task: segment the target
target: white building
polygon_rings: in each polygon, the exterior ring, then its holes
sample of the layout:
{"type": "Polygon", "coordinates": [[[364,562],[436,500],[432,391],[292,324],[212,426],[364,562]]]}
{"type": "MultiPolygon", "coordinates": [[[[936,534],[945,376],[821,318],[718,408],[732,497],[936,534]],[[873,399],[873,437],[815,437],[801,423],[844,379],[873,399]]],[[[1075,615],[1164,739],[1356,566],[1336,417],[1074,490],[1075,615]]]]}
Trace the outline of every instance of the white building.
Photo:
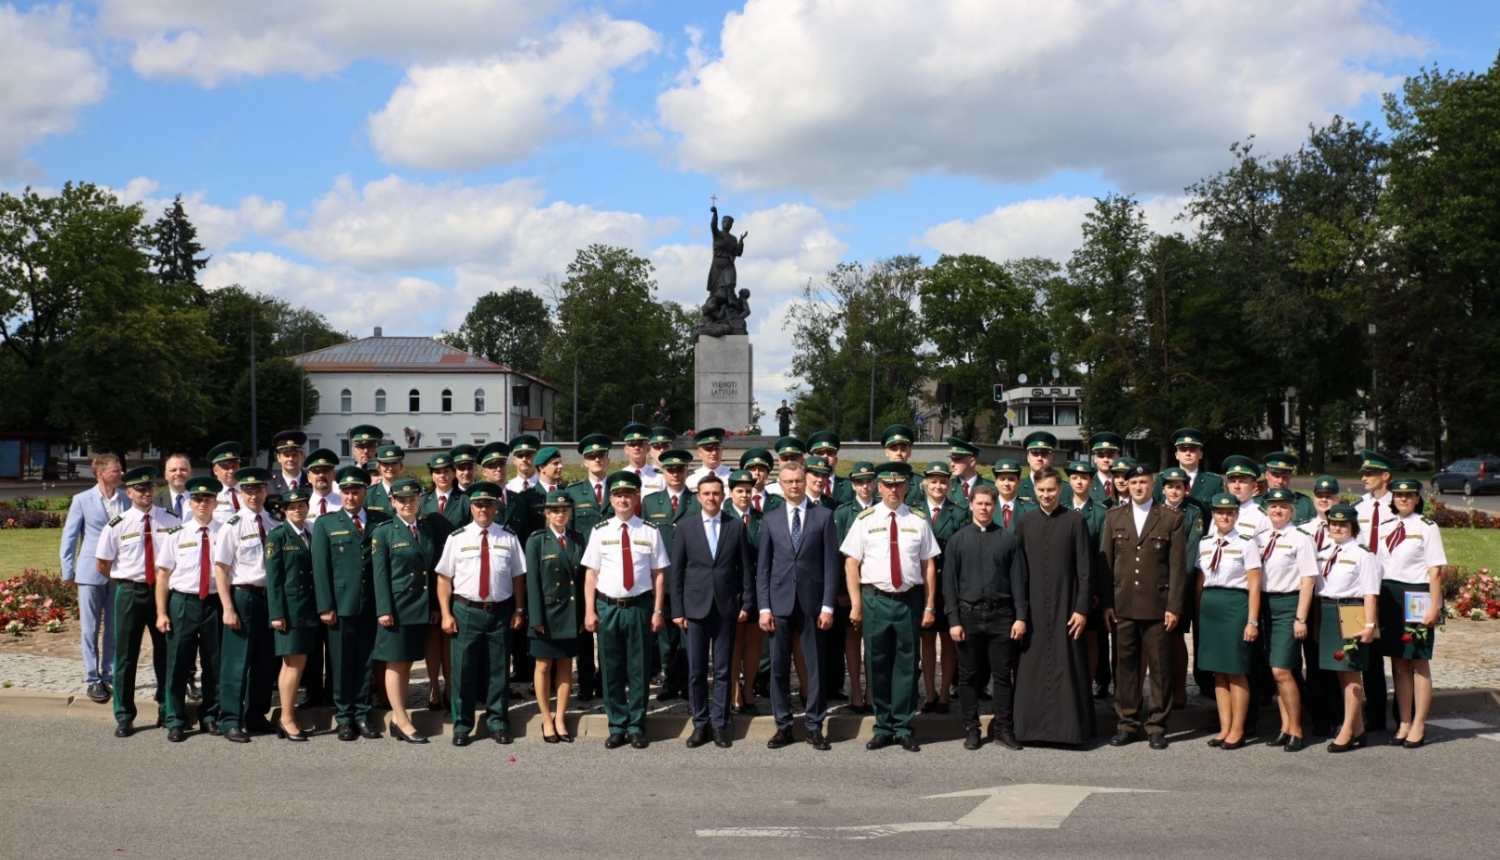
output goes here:
{"type": "Polygon", "coordinates": [[[347,431],[358,424],[372,424],[383,430],[386,440],[409,448],[444,449],[463,442],[482,446],[496,440],[507,441],[521,432],[531,432],[546,440],[552,437],[556,388],[542,379],[462,351],[428,337],[384,337],[378,326],[373,336],[293,357],[319,393],[319,412],[304,429],[308,436],[308,451],[325,446],[345,457],[351,454],[347,431]]]}

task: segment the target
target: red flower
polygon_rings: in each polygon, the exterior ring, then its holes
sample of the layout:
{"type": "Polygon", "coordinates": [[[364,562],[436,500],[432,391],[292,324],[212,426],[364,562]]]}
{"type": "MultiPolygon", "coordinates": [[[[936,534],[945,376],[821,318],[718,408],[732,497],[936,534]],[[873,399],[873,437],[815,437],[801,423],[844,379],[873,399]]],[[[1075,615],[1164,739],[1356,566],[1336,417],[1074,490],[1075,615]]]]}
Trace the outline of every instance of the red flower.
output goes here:
{"type": "Polygon", "coordinates": [[[1345,653],[1341,650],[1334,652],[1333,656],[1336,661],[1343,661],[1345,657],[1345,653]]]}
{"type": "Polygon", "coordinates": [[[1409,633],[1405,633],[1402,637],[1403,644],[1410,644],[1413,640],[1413,636],[1409,633]]]}

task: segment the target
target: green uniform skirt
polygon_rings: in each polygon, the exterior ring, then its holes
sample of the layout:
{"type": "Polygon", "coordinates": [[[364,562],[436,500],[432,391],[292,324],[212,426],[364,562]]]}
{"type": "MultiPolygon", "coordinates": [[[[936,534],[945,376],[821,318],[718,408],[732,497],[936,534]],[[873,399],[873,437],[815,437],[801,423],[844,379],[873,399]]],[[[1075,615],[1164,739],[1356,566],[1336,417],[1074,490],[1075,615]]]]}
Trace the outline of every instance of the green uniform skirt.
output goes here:
{"type": "Polygon", "coordinates": [[[317,630],[313,628],[288,628],[285,632],[273,630],[273,637],[275,653],[277,657],[310,654],[317,646],[317,630]]]}
{"type": "MultiPolygon", "coordinates": [[[[1320,599],[1318,604],[1319,620],[1319,637],[1318,648],[1320,667],[1326,670],[1345,672],[1362,672],[1366,665],[1367,653],[1379,646],[1375,643],[1356,643],[1357,647],[1350,651],[1345,650],[1346,641],[1341,636],[1337,602],[1320,599]],[[1335,654],[1343,655],[1340,660],[1335,654]]],[[[1356,600],[1360,606],[1364,600],[1356,600]]]]}
{"type": "Polygon", "coordinates": [[[531,656],[538,659],[571,659],[578,656],[580,639],[576,638],[561,638],[541,637],[533,634],[529,641],[528,649],[531,656]]]}
{"type": "Polygon", "coordinates": [[[1378,600],[1378,618],[1381,637],[1378,643],[1381,655],[1401,659],[1428,660],[1432,658],[1436,628],[1424,628],[1419,623],[1411,626],[1426,630],[1425,636],[1419,637],[1412,633],[1410,642],[1403,642],[1408,626],[1405,621],[1405,595],[1410,592],[1429,593],[1430,587],[1426,584],[1415,584],[1385,580],[1378,600]]]}
{"type": "Polygon", "coordinates": [[[1249,619],[1248,592],[1239,589],[1210,587],[1204,590],[1199,611],[1200,635],[1197,665],[1199,669],[1227,675],[1245,675],[1250,672],[1252,644],[1244,641],[1245,629],[1249,619]]]}
{"type": "Polygon", "coordinates": [[[413,662],[424,659],[428,624],[414,624],[404,625],[399,623],[391,627],[377,626],[373,656],[373,660],[393,662],[413,662]]]}
{"type": "Polygon", "coordinates": [[[1301,667],[1301,643],[1295,638],[1294,629],[1300,593],[1284,594],[1263,594],[1265,608],[1260,635],[1267,643],[1268,663],[1273,668],[1296,669],[1301,667]]]}

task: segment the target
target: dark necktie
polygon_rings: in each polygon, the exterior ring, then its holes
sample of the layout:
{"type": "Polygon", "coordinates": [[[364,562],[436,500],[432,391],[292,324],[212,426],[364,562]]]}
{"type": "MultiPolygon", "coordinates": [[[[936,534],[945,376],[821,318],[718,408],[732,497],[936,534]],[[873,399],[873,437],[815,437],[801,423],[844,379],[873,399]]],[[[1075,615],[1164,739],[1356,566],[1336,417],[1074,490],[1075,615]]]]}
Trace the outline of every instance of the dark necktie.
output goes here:
{"type": "Polygon", "coordinates": [[[260,539],[263,547],[266,539],[266,535],[264,521],[258,513],[256,515],[256,522],[260,539]]]}
{"type": "Polygon", "coordinates": [[[674,494],[671,497],[671,507],[674,518],[678,511],[679,503],[679,499],[678,495],[674,494]]]}
{"type": "Polygon", "coordinates": [[[182,519],[183,505],[183,498],[185,494],[178,493],[180,494],[176,494],[174,506],[174,515],[180,520],[182,519]]]}
{"type": "Polygon", "coordinates": [[[792,508],[791,539],[794,552],[799,551],[802,535],[802,527],[800,515],[800,505],[792,508]]]}
{"type": "Polygon", "coordinates": [[[889,537],[890,573],[893,590],[901,591],[903,583],[896,516],[894,511],[890,514],[889,537]]]}
{"type": "Polygon", "coordinates": [[[416,541],[420,541],[420,537],[415,522],[412,522],[409,527],[411,534],[412,538],[416,541]]]}
{"type": "Polygon", "coordinates": [[[1406,536],[1406,532],[1404,522],[1399,522],[1396,528],[1386,540],[1386,546],[1388,551],[1394,551],[1404,540],[1406,536]]]}
{"type": "Polygon", "coordinates": [[[145,575],[147,584],[151,586],[155,585],[156,578],[154,544],[151,528],[150,515],[146,514],[143,520],[143,534],[145,563],[146,567],[145,575]]]}
{"type": "Polygon", "coordinates": [[[351,520],[352,520],[355,531],[363,537],[363,530],[360,523],[360,520],[357,514],[349,514],[351,520]]]}
{"type": "Polygon", "coordinates": [[[594,484],[594,488],[596,497],[596,505],[602,507],[602,483],[594,484]]]}
{"type": "Polygon", "coordinates": [[[1371,521],[1371,532],[1369,548],[1372,552],[1378,551],[1380,512],[1381,506],[1378,502],[1374,504],[1371,521]]]}
{"type": "Polygon", "coordinates": [[[628,523],[622,523],[621,528],[622,562],[622,575],[623,587],[627,593],[633,589],[634,583],[634,568],[628,523]]]}
{"type": "Polygon", "coordinates": [[[1263,565],[1273,553],[1275,548],[1276,542],[1279,538],[1280,532],[1273,532],[1270,541],[1262,552],[1261,560],[1263,565]]]}
{"type": "Polygon", "coordinates": [[[446,502],[446,495],[440,495],[438,499],[438,512],[441,516],[445,514],[446,502]]]}
{"type": "Polygon", "coordinates": [[[557,541],[560,549],[566,551],[566,542],[565,535],[558,534],[557,537],[557,541]]]}
{"type": "Polygon", "coordinates": [[[199,579],[198,595],[201,599],[208,598],[211,572],[209,538],[209,530],[207,526],[202,526],[200,532],[199,579]]]}
{"type": "Polygon", "coordinates": [[[1323,576],[1325,580],[1329,577],[1337,559],[1340,549],[1336,547],[1332,554],[1330,556],[1323,571],[1323,576]]]}
{"type": "Polygon", "coordinates": [[[484,602],[489,601],[490,591],[490,582],[491,576],[489,547],[487,529],[481,533],[480,551],[479,588],[479,601],[484,602]]]}
{"type": "Polygon", "coordinates": [[[1319,551],[1323,548],[1326,535],[1326,523],[1324,523],[1319,525],[1316,535],[1316,547],[1319,551]]]}
{"type": "Polygon", "coordinates": [[[1003,510],[1003,527],[1007,529],[1010,528],[1012,516],[1012,508],[1008,503],[1003,510]]]}
{"type": "Polygon", "coordinates": [[[240,504],[237,497],[237,491],[233,488],[230,489],[230,494],[232,509],[237,513],[240,509],[240,504]]]}
{"type": "Polygon", "coordinates": [[[1222,538],[1216,539],[1216,547],[1211,562],[1211,571],[1216,573],[1221,561],[1223,549],[1227,542],[1222,538]]]}
{"type": "Polygon", "coordinates": [[[320,501],[320,516],[327,514],[327,498],[325,495],[320,501]]]}

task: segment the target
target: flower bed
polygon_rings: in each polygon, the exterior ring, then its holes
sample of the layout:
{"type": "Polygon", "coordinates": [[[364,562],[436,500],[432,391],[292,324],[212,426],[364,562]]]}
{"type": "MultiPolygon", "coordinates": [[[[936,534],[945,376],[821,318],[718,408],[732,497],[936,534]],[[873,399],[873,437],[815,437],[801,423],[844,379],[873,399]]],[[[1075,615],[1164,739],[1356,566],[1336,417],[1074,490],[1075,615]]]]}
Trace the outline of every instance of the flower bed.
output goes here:
{"type": "Polygon", "coordinates": [[[50,632],[59,632],[64,629],[65,623],[78,617],[78,606],[76,592],[56,576],[48,572],[28,569],[20,575],[0,583],[0,630],[18,637],[28,631],[40,628],[50,632]]]}
{"type": "Polygon", "coordinates": [[[1481,568],[1476,571],[1449,565],[1442,570],[1442,581],[1446,613],[1450,617],[1462,617],[1477,620],[1500,618],[1500,579],[1493,575],[1489,568],[1481,568]]]}
{"type": "Polygon", "coordinates": [[[1453,508],[1441,501],[1433,501],[1427,515],[1441,528],[1466,528],[1481,529],[1500,528],[1500,517],[1482,510],[1453,508]]]}

